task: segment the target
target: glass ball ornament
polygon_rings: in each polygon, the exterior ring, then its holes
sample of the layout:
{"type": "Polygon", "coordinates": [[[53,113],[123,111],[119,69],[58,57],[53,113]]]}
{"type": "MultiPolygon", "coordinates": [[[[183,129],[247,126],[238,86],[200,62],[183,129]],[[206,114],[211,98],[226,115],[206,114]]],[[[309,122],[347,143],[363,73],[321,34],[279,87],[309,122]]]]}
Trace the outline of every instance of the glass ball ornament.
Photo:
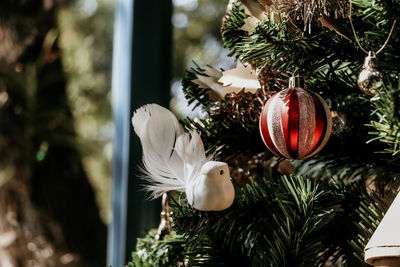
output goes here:
{"type": "Polygon", "coordinates": [[[334,135],[338,135],[345,129],[346,123],[347,122],[346,115],[336,110],[331,110],[332,124],[332,132],[334,135]]]}
{"type": "Polygon", "coordinates": [[[375,53],[369,52],[368,56],[365,59],[363,67],[359,75],[357,80],[357,84],[361,91],[366,94],[372,96],[376,94],[378,89],[382,86],[382,75],[378,68],[378,58],[377,58],[375,53]]]}
{"type": "Polygon", "coordinates": [[[329,108],[325,101],[317,94],[304,88],[304,79],[301,77],[291,77],[289,81],[289,88],[281,91],[272,96],[263,107],[260,117],[259,125],[261,137],[268,149],[277,156],[282,156],[289,159],[302,159],[310,157],[319,152],[325,145],[329,139],[332,128],[332,120],[329,108]]]}

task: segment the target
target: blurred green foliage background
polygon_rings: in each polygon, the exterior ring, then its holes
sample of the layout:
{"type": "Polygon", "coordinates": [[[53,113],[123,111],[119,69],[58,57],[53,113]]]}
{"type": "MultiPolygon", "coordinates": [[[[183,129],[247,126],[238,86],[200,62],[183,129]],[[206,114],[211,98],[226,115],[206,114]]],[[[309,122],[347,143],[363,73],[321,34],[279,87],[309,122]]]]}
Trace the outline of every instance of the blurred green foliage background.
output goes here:
{"type": "Polygon", "coordinates": [[[112,149],[113,127],[111,109],[111,74],[113,27],[115,0],[78,0],[74,4],[61,8],[58,15],[58,19],[60,31],[60,40],[63,56],[63,64],[68,78],[67,89],[75,121],[75,127],[78,133],[83,164],[92,185],[95,189],[102,219],[109,224],[111,217],[111,206],[110,208],[112,149]]]}
{"type": "Polygon", "coordinates": [[[228,69],[234,65],[233,59],[227,57],[228,51],[223,46],[220,34],[220,26],[227,7],[228,1],[200,0],[173,0],[174,10],[172,21],[174,36],[173,62],[174,62],[173,76],[171,84],[171,92],[172,94],[171,107],[177,114],[183,117],[185,116],[194,117],[202,116],[201,110],[192,111],[192,107],[188,107],[182,91],[181,80],[184,75],[186,70],[194,66],[193,60],[201,66],[210,65],[218,69],[221,68],[228,69]]]}
{"type": "MultiPolygon", "coordinates": [[[[109,224],[111,217],[111,209],[110,205],[111,187],[112,144],[113,130],[111,107],[111,73],[113,22],[115,0],[80,0],[72,5],[62,8],[59,13],[60,39],[63,52],[63,61],[68,77],[68,93],[73,109],[76,128],[79,134],[84,165],[92,184],[95,188],[103,220],[109,224]]],[[[171,19],[173,27],[173,78],[171,82],[172,108],[182,116],[199,116],[201,111],[192,112],[184,98],[180,82],[186,70],[194,65],[193,61],[197,62],[200,66],[208,64],[216,67],[228,68],[233,65],[233,60],[227,57],[227,50],[223,48],[219,29],[221,21],[226,9],[227,1],[201,0],[173,0],[174,13],[171,19]]]]}

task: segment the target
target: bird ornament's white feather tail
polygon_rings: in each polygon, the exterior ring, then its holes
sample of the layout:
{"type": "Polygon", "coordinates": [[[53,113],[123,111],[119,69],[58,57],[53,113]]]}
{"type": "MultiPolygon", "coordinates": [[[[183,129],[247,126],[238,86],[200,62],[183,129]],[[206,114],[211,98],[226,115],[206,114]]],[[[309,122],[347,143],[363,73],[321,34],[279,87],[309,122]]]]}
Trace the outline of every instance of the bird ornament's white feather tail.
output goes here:
{"type": "Polygon", "coordinates": [[[199,172],[201,167],[206,161],[203,144],[197,132],[185,132],[172,112],[156,104],[149,104],[142,107],[135,111],[132,118],[132,123],[135,131],[141,141],[143,149],[143,162],[145,178],[149,179],[146,189],[151,192],[151,197],[159,197],[164,193],[170,191],[184,191],[189,183],[191,178],[198,176],[197,172],[199,172]]]}

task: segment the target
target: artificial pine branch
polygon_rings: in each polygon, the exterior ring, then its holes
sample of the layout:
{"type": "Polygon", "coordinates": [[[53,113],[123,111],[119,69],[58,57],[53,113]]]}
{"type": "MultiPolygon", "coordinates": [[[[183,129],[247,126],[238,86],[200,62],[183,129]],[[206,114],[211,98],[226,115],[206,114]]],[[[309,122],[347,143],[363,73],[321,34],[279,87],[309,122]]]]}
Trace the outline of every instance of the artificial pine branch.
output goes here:
{"type": "Polygon", "coordinates": [[[187,70],[183,79],[182,80],[183,91],[187,100],[188,100],[188,106],[193,104],[193,109],[201,105],[204,109],[208,109],[214,103],[210,99],[208,93],[209,89],[205,88],[201,88],[196,84],[191,81],[197,79],[196,75],[200,75],[207,76],[204,72],[205,70],[198,66],[198,65],[194,60],[195,67],[193,67],[189,70],[187,70]]]}
{"type": "Polygon", "coordinates": [[[386,148],[382,152],[390,153],[396,156],[400,151],[400,113],[398,109],[400,102],[400,85],[391,84],[390,82],[386,82],[389,85],[381,89],[378,95],[374,98],[372,102],[376,110],[373,113],[374,118],[368,126],[374,127],[376,131],[371,131],[369,135],[376,136],[370,140],[369,142],[377,140],[387,144],[386,148]]]}
{"type": "Polygon", "coordinates": [[[193,209],[186,203],[184,194],[172,198],[171,207],[174,215],[173,226],[180,235],[169,236],[161,241],[155,241],[155,232],[138,241],[138,251],[133,254],[133,258],[129,266],[174,266],[179,262],[186,266],[319,266],[327,262],[339,264],[338,266],[366,266],[362,258],[363,249],[382,218],[394,196],[390,191],[384,194],[368,193],[362,183],[354,183],[350,185],[318,182],[314,179],[309,179],[298,176],[291,176],[273,180],[261,179],[253,180],[241,191],[232,207],[227,210],[219,212],[203,212],[193,209]]]}
{"type": "Polygon", "coordinates": [[[137,250],[132,253],[132,260],[128,263],[128,267],[174,267],[178,266],[184,262],[185,240],[182,236],[174,234],[165,236],[163,240],[157,240],[156,238],[157,230],[152,230],[143,238],[139,238],[137,245],[137,250]]]}
{"type": "Polygon", "coordinates": [[[328,259],[334,249],[323,244],[328,244],[333,234],[326,230],[335,223],[334,218],[343,212],[340,202],[341,200],[335,192],[337,187],[320,184],[314,180],[295,176],[291,177],[283,177],[277,181],[263,179],[251,182],[242,192],[231,208],[221,212],[201,212],[184,205],[174,202],[171,207],[175,214],[174,227],[178,232],[186,236],[194,256],[201,258],[202,245],[203,240],[209,240],[207,247],[220,248],[222,254],[234,255],[236,261],[247,263],[243,266],[316,266],[328,259]]]}
{"type": "MultiPolygon", "coordinates": [[[[257,66],[261,69],[267,66],[272,66],[276,71],[309,74],[305,72],[312,73],[326,65],[328,62],[332,62],[336,60],[334,51],[339,47],[350,48],[351,46],[349,42],[343,38],[339,37],[336,33],[319,29],[315,29],[312,35],[307,36],[301,31],[297,29],[289,29],[288,21],[281,18],[278,23],[273,15],[266,15],[253,32],[248,33],[242,30],[238,30],[243,24],[243,18],[246,16],[240,6],[235,6],[226,17],[226,22],[222,27],[222,33],[224,44],[236,57],[246,62],[249,62],[257,66]]],[[[341,55],[351,57],[352,53],[347,55],[341,55]]],[[[346,52],[353,49],[345,49],[346,52]]]]}
{"type": "Polygon", "coordinates": [[[342,244],[342,250],[347,266],[369,266],[364,261],[363,257],[364,253],[364,249],[373,233],[376,229],[390,205],[396,195],[389,191],[381,194],[375,192],[369,193],[363,187],[359,187],[353,191],[357,193],[361,201],[353,216],[352,221],[355,227],[352,233],[352,237],[348,239],[347,244],[342,244]]]}
{"type": "Polygon", "coordinates": [[[235,47],[238,43],[242,42],[243,38],[246,36],[246,32],[240,28],[245,24],[244,19],[248,16],[244,12],[243,6],[237,4],[232,6],[232,10],[227,13],[224,18],[225,22],[221,25],[221,34],[224,45],[224,47],[230,50],[229,56],[233,56],[237,52],[235,47]]]}

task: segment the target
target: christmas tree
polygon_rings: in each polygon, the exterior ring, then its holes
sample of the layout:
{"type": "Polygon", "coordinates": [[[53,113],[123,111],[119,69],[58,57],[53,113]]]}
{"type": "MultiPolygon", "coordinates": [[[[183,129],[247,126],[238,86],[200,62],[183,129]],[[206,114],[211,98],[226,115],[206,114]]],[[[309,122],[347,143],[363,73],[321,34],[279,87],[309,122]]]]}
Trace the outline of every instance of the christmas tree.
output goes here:
{"type": "MultiPolygon", "coordinates": [[[[169,206],[165,204],[162,223],[158,231],[138,240],[138,248],[128,266],[367,266],[378,262],[363,256],[366,246],[397,193],[399,185],[400,161],[398,157],[400,150],[400,114],[397,108],[400,98],[399,74],[400,46],[399,27],[396,20],[400,13],[400,0],[328,0],[322,1],[239,0],[230,2],[221,24],[221,34],[224,45],[238,62],[236,68],[229,70],[219,70],[210,66],[196,66],[187,71],[182,83],[188,103],[204,110],[207,115],[203,118],[177,120],[163,108],[150,104],[137,111],[133,118],[134,129],[142,141],[144,153],[144,179],[153,196],[169,195],[169,206]]],[[[387,232],[381,229],[387,236],[399,237],[399,231],[387,232]]],[[[400,266],[395,258],[391,266],[400,266]]],[[[386,254],[392,258],[400,254],[386,254]]],[[[396,248],[396,244],[391,243],[387,245],[396,248]]]]}

